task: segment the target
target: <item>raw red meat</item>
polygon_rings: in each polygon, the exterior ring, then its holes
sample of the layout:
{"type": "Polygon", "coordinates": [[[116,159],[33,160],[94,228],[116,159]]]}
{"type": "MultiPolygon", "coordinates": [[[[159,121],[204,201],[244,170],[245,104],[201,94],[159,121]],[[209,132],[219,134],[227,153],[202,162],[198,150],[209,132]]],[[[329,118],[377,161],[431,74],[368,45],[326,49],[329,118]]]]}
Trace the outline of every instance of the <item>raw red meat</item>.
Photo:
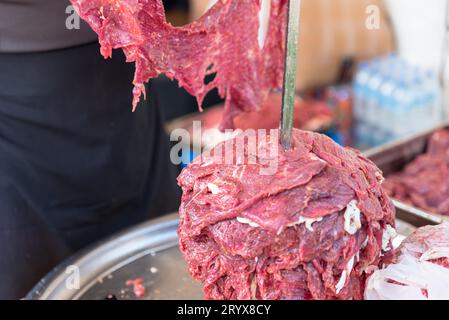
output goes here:
{"type": "Polygon", "coordinates": [[[447,289],[449,286],[449,224],[442,224],[435,226],[426,226],[418,229],[407,238],[403,242],[397,253],[397,262],[373,273],[368,280],[365,295],[367,299],[449,299],[449,292],[447,289]]]}
{"type": "MultiPolygon", "coordinates": [[[[281,108],[281,98],[280,94],[271,94],[267,99],[263,106],[257,111],[248,112],[240,114],[234,118],[235,128],[244,130],[249,129],[274,129],[279,127],[281,108]]],[[[297,96],[295,103],[294,128],[310,130],[323,128],[330,125],[334,115],[331,109],[324,103],[316,101],[303,101],[297,96]]],[[[218,128],[220,120],[223,115],[223,108],[214,108],[205,112],[201,118],[203,129],[218,128]]]]}
{"type": "Polygon", "coordinates": [[[391,246],[391,230],[394,226],[394,208],[381,186],[382,176],[380,171],[357,151],[340,147],[324,135],[293,129],[293,150],[282,152],[278,142],[278,130],[271,131],[270,139],[251,133],[245,133],[232,140],[218,145],[211,152],[195,159],[181,174],[177,181],[184,191],[180,211],[181,221],[179,229],[180,245],[192,276],[204,284],[205,298],[213,299],[362,299],[366,275],[393,257],[391,246]],[[268,174],[264,170],[269,164],[262,162],[269,160],[277,164],[277,169],[268,174]],[[222,149],[235,151],[231,163],[225,162],[228,153],[222,154],[222,149]],[[253,150],[250,141],[256,138],[258,142],[253,150]],[[243,149],[239,144],[242,140],[246,142],[243,149]]]}
{"type": "Polygon", "coordinates": [[[433,134],[429,140],[427,153],[419,156],[412,162],[406,166],[402,172],[388,176],[384,184],[384,188],[390,196],[425,210],[444,215],[449,215],[449,130],[442,130],[433,134]]]}
{"type": "Polygon", "coordinates": [[[449,267],[449,224],[442,224],[435,226],[426,226],[418,229],[407,238],[405,239],[400,248],[399,254],[403,255],[406,254],[414,256],[414,257],[435,263],[444,267],[449,267]],[[440,255],[435,255],[434,249],[442,249],[446,248],[446,254],[442,256],[440,255]]]}
{"type": "MultiPolygon", "coordinates": [[[[244,130],[251,129],[275,129],[279,127],[281,110],[282,99],[280,94],[271,94],[266,101],[260,110],[241,114],[237,116],[234,120],[236,128],[244,130]]],[[[331,109],[325,103],[316,101],[303,101],[298,97],[295,102],[294,125],[295,128],[308,130],[321,129],[331,124],[334,115],[331,109]]]]}
{"type": "MultiPolygon", "coordinates": [[[[194,121],[201,121],[202,144],[207,150],[219,143],[236,135],[236,132],[220,132],[219,125],[224,113],[224,109],[221,105],[209,109],[202,113],[196,113],[173,121],[169,126],[169,132],[180,128],[184,128],[189,131],[190,137],[195,137],[194,126],[194,121]]],[[[332,124],[334,119],[334,114],[330,107],[324,103],[319,101],[304,101],[297,96],[295,103],[294,128],[317,131],[329,128],[332,124]]],[[[274,129],[279,127],[280,119],[281,95],[277,93],[272,93],[259,111],[245,112],[238,115],[234,118],[235,129],[247,130],[248,129],[274,129]]]]}
{"type": "Polygon", "coordinates": [[[144,284],[144,279],[140,278],[133,280],[128,280],[126,283],[127,286],[133,286],[133,291],[136,297],[141,298],[145,296],[146,290],[144,284]]]}
{"type": "Polygon", "coordinates": [[[243,110],[258,110],[272,89],[281,87],[282,83],[286,11],[286,0],[271,0],[270,22],[264,46],[260,48],[258,40],[260,0],[219,0],[201,19],[183,27],[175,27],[166,21],[162,0],[70,0],[79,14],[98,33],[103,57],[110,57],[113,49],[123,49],[128,61],[136,63],[134,98],[133,105],[136,106],[144,90],[144,83],[164,72],[170,79],[177,79],[180,85],[197,98],[200,107],[207,93],[214,88],[218,88],[220,95],[226,97],[225,110],[222,127],[232,127],[232,118],[243,110]],[[212,82],[205,84],[205,76],[217,73],[212,82]]]}

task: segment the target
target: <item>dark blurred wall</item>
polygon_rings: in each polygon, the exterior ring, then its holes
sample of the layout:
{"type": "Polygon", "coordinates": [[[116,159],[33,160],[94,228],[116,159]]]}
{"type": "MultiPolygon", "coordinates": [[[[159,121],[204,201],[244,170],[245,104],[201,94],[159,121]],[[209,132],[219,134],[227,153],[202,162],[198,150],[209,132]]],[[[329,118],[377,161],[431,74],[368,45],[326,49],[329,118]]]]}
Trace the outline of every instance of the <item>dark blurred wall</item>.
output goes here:
{"type": "Polygon", "coordinates": [[[189,9],[189,1],[187,0],[163,0],[164,6],[166,10],[179,9],[186,10],[187,13],[189,9]]]}
{"type": "MultiPolygon", "coordinates": [[[[165,121],[169,121],[182,116],[198,111],[198,105],[195,97],[192,96],[183,89],[178,87],[177,81],[172,81],[165,76],[161,76],[151,80],[150,95],[155,95],[158,100],[162,115],[165,121]]],[[[218,95],[217,90],[212,90],[206,97],[203,106],[206,109],[211,106],[218,104],[222,101],[218,95]]]]}
{"type": "MultiPolygon", "coordinates": [[[[169,121],[182,116],[198,111],[198,105],[195,98],[193,97],[182,88],[179,88],[177,81],[172,81],[165,76],[161,76],[151,80],[150,94],[155,96],[158,100],[160,105],[162,114],[165,121],[169,121]]],[[[166,11],[167,20],[174,25],[182,25],[189,22],[189,0],[163,0],[166,11]]],[[[207,109],[210,106],[217,104],[221,101],[216,90],[214,90],[206,96],[203,107],[207,109]]]]}

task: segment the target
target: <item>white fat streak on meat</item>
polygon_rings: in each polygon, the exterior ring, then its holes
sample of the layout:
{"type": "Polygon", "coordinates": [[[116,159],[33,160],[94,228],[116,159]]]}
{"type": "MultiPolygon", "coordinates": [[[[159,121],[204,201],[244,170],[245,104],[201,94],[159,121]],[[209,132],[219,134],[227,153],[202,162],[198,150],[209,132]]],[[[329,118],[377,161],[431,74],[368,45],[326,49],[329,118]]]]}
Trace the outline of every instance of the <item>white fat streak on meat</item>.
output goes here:
{"type": "Polygon", "coordinates": [[[265,42],[267,34],[269,28],[271,7],[271,0],[262,0],[261,9],[259,13],[259,30],[258,37],[259,47],[263,49],[265,42]]]}
{"type": "Polygon", "coordinates": [[[363,250],[368,244],[368,237],[366,237],[365,241],[363,243],[360,248],[355,255],[356,262],[359,262],[360,260],[360,256],[361,250],[363,250]]]}
{"type": "Polygon", "coordinates": [[[392,241],[393,248],[395,249],[399,248],[399,247],[401,244],[406,238],[405,236],[398,234],[392,241]]]}
{"type": "Polygon", "coordinates": [[[387,251],[391,249],[390,246],[391,240],[395,238],[397,236],[397,232],[396,231],[392,226],[387,224],[383,232],[382,239],[382,249],[383,251],[387,251]]]}
{"type": "Polygon", "coordinates": [[[243,224],[246,224],[250,225],[250,226],[255,228],[260,227],[260,225],[248,219],[240,217],[237,217],[237,221],[243,224]]]}
{"type": "Polygon", "coordinates": [[[306,229],[312,232],[314,231],[312,225],[313,223],[322,221],[323,219],[322,217],[316,218],[309,218],[300,216],[298,220],[298,221],[295,222],[288,225],[286,226],[290,227],[304,223],[306,227],[306,229]]]}
{"type": "Polygon", "coordinates": [[[445,247],[434,247],[423,253],[419,260],[422,261],[427,261],[442,258],[449,258],[449,248],[445,247]]]}
{"type": "Polygon", "coordinates": [[[208,189],[208,186],[207,185],[205,186],[199,190],[196,194],[194,194],[188,203],[186,203],[185,207],[188,207],[193,201],[207,189],[208,189]]]}
{"type": "Polygon", "coordinates": [[[365,247],[367,246],[369,241],[368,237],[367,237],[361,247],[361,249],[367,248],[365,247]]]}
{"type": "Polygon", "coordinates": [[[324,163],[328,163],[327,162],[320,158],[316,155],[313,153],[309,153],[309,158],[312,160],[316,161],[320,161],[324,163]]]}
{"type": "Polygon", "coordinates": [[[356,255],[354,255],[348,262],[345,269],[342,271],[341,276],[338,282],[335,287],[336,291],[336,294],[339,294],[340,292],[344,287],[346,283],[347,277],[348,279],[354,267],[354,263],[356,255]]]}
{"type": "Polygon", "coordinates": [[[344,214],[344,228],[349,234],[354,235],[361,227],[361,219],[360,214],[361,214],[360,210],[357,206],[357,202],[356,200],[352,200],[347,206],[347,207],[344,214]]]}
{"type": "Polygon", "coordinates": [[[104,15],[104,8],[102,5],[99,9],[100,14],[100,18],[101,20],[105,20],[106,19],[104,15]]]}
{"type": "Polygon", "coordinates": [[[385,180],[385,179],[381,173],[377,172],[375,172],[375,176],[379,183],[382,184],[385,180]]]}
{"type": "MultiPolygon", "coordinates": [[[[304,223],[306,227],[306,229],[312,232],[314,231],[312,225],[313,223],[322,221],[323,217],[317,218],[309,218],[300,216],[298,220],[298,221],[292,223],[287,225],[287,227],[292,227],[296,225],[299,225],[304,223]]],[[[252,227],[261,227],[260,225],[253,221],[249,219],[240,217],[237,217],[237,221],[241,223],[250,225],[252,227]]],[[[284,230],[282,229],[277,233],[279,234],[284,230]]]]}
{"type": "Polygon", "coordinates": [[[219,192],[219,187],[216,185],[212,183],[208,183],[207,185],[208,189],[212,194],[217,195],[219,192]]]}

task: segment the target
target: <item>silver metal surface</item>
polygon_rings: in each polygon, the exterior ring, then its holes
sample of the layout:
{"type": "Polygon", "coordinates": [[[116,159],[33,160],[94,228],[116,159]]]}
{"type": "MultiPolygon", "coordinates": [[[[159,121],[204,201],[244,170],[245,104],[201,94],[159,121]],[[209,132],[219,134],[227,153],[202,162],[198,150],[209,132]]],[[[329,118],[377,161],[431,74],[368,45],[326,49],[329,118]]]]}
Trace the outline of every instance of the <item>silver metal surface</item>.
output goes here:
{"type": "MultiPolygon", "coordinates": [[[[419,155],[426,151],[429,138],[435,131],[449,127],[449,123],[445,123],[430,130],[405,138],[393,142],[364,152],[364,155],[374,162],[383,172],[385,177],[393,173],[399,172],[419,155]]],[[[449,221],[449,217],[429,212],[404,203],[396,199],[392,199],[397,210],[397,218],[408,221],[415,225],[419,226],[427,224],[438,224],[444,221],[449,221]]]]}
{"type": "Polygon", "coordinates": [[[284,77],[281,116],[281,130],[280,141],[284,150],[291,149],[294,111],[297,64],[298,40],[299,36],[300,14],[300,0],[288,0],[288,18],[285,47],[284,77]]]}
{"type": "Polygon", "coordinates": [[[200,284],[192,281],[178,247],[178,240],[177,229],[179,221],[177,213],[138,226],[105,241],[80,253],[57,267],[36,285],[24,299],[43,300],[60,300],[105,299],[108,295],[112,295],[119,299],[136,299],[131,286],[126,285],[127,280],[142,278],[146,289],[145,299],[202,299],[202,290],[200,284]],[[73,281],[72,266],[79,268],[80,284],[79,289],[72,289],[73,281]]]}
{"type": "Polygon", "coordinates": [[[412,233],[417,229],[417,227],[407,222],[397,219],[396,222],[396,230],[397,232],[402,238],[403,239],[408,236],[412,233]]]}

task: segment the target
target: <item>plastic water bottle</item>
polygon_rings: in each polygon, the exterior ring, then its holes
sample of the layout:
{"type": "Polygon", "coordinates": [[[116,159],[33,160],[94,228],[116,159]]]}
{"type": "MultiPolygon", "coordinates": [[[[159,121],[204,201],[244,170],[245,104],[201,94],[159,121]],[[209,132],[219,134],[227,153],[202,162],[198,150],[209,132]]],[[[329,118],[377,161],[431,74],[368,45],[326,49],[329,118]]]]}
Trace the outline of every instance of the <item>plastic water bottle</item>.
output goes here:
{"type": "Polygon", "coordinates": [[[378,116],[378,120],[382,127],[381,130],[382,132],[378,143],[384,143],[394,138],[394,115],[393,111],[396,104],[394,97],[394,91],[396,90],[397,84],[394,71],[393,74],[385,78],[385,82],[381,85],[380,90],[380,102],[378,116]]]}
{"type": "Polygon", "coordinates": [[[368,111],[367,113],[369,89],[368,84],[373,74],[373,72],[376,67],[376,62],[372,62],[370,63],[362,63],[359,68],[359,72],[357,74],[354,85],[354,113],[356,121],[355,122],[356,126],[355,130],[356,138],[362,145],[371,145],[370,140],[370,125],[368,121],[368,111]]]}
{"type": "Polygon", "coordinates": [[[371,144],[376,145],[381,144],[384,140],[384,124],[380,118],[381,114],[381,108],[380,110],[381,100],[381,88],[383,84],[388,77],[389,65],[388,63],[384,63],[374,70],[374,72],[368,83],[368,91],[366,113],[367,111],[367,120],[371,134],[371,144]]]}
{"type": "Polygon", "coordinates": [[[354,113],[356,120],[356,137],[364,145],[376,145],[433,127],[442,120],[442,96],[440,83],[436,74],[411,65],[399,57],[393,54],[368,62],[361,63],[354,81],[353,89],[354,93],[354,113]]]}
{"type": "Polygon", "coordinates": [[[426,119],[429,119],[426,123],[426,129],[433,127],[437,125],[441,122],[442,118],[442,89],[438,77],[434,72],[429,71],[425,73],[423,81],[423,85],[425,88],[424,108],[427,109],[426,119]]]}
{"type": "Polygon", "coordinates": [[[359,65],[358,71],[354,80],[353,88],[354,98],[354,115],[357,120],[363,120],[363,114],[364,108],[366,104],[365,97],[366,99],[366,93],[367,85],[370,75],[370,71],[369,67],[370,67],[368,63],[364,62],[359,65]]]}

